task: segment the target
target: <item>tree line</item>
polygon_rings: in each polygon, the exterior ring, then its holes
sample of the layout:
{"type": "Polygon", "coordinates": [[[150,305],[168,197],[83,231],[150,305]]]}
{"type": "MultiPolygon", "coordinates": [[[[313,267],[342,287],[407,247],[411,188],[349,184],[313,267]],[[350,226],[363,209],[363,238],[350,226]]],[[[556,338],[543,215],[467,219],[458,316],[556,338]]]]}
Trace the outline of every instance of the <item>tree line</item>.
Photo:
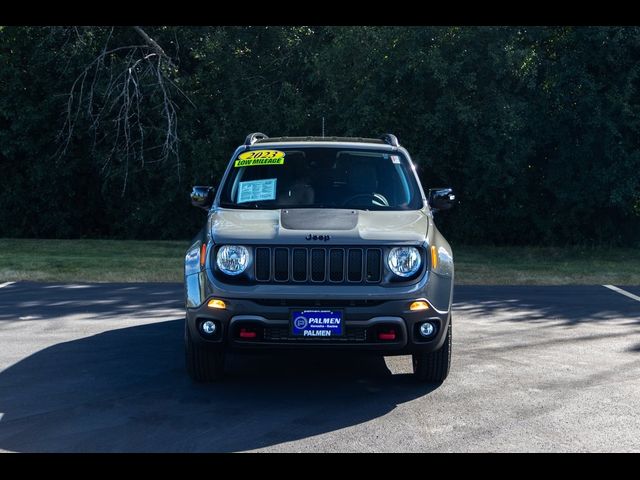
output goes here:
{"type": "Polygon", "coordinates": [[[203,214],[190,206],[188,196],[192,184],[216,184],[234,148],[251,132],[260,131],[271,135],[320,135],[324,118],[326,135],[371,137],[393,132],[416,160],[425,187],[453,186],[460,204],[437,220],[453,242],[485,244],[578,244],[639,246],[640,240],[640,29],[635,27],[247,27],[0,27],[0,237],[187,239],[200,228],[203,214]]]}

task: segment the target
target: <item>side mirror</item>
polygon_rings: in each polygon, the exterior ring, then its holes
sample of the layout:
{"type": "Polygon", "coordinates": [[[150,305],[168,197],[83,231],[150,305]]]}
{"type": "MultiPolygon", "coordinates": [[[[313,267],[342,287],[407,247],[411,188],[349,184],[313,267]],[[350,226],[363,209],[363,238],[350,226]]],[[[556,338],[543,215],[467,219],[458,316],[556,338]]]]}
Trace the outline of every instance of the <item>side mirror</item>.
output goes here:
{"type": "Polygon", "coordinates": [[[203,209],[208,210],[211,206],[213,204],[215,188],[210,186],[194,186],[190,195],[192,205],[203,209]]]}
{"type": "Polygon", "coordinates": [[[451,188],[440,188],[438,189],[429,189],[428,202],[431,208],[434,212],[438,211],[447,210],[453,206],[455,202],[455,196],[451,188]]]}

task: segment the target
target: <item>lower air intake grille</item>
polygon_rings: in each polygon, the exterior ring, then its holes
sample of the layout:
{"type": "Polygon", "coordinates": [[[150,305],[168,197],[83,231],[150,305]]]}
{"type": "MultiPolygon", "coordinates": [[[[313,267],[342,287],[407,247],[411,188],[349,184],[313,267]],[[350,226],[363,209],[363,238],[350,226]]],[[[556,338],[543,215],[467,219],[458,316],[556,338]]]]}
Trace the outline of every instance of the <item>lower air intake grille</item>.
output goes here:
{"type": "Polygon", "coordinates": [[[367,333],[367,329],[364,327],[347,327],[345,335],[341,336],[325,337],[309,337],[295,336],[291,335],[288,327],[285,326],[281,327],[266,327],[264,330],[264,341],[285,342],[316,342],[320,343],[324,342],[335,343],[357,343],[366,341],[367,333]]]}

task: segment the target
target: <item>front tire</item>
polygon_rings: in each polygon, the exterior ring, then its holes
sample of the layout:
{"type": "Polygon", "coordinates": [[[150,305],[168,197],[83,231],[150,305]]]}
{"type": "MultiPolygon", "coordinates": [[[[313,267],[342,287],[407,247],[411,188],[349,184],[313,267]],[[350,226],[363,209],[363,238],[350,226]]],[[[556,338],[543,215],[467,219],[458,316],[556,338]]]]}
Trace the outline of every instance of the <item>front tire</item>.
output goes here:
{"type": "Polygon", "coordinates": [[[446,337],[444,342],[441,348],[433,352],[425,353],[416,353],[412,355],[412,361],[413,365],[414,377],[421,382],[436,383],[441,383],[446,379],[449,373],[451,360],[452,332],[452,322],[450,316],[449,320],[446,337]]]}
{"type": "Polygon", "coordinates": [[[185,358],[186,368],[189,375],[194,381],[200,383],[212,382],[222,378],[224,371],[224,352],[204,347],[193,342],[191,335],[185,321],[185,358]]]}

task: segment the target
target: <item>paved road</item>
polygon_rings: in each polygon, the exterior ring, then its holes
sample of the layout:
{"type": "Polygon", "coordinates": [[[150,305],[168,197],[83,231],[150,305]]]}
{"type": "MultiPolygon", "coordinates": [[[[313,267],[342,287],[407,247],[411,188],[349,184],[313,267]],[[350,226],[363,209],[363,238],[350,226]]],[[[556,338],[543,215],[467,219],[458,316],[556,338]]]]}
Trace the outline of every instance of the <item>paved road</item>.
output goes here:
{"type": "MultiPolygon", "coordinates": [[[[304,451],[640,451],[640,302],[601,286],[567,287],[483,287],[461,286],[456,289],[452,373],[442,386],[414,384],[409,357],[357,357],[305,355],[231,357],[229,379],[223,384],[203,386],[190,383],[183,370],[180,284],[94,284],[68,285],[20,283],[0,287],[0,450],[29,452],[52,451],[304,451]]],[[[640,296],[640,287],[621,287],[640,296]]]]}

